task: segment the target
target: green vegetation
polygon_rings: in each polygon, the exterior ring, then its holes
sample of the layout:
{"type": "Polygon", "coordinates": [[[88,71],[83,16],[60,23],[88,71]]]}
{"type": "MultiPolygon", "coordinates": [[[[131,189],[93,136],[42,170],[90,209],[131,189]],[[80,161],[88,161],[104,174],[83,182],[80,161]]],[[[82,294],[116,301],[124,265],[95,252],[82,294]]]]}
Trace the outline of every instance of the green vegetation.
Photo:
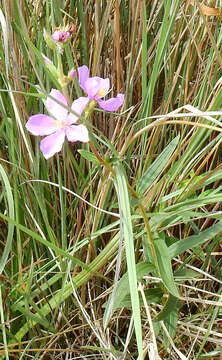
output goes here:
{"type": "MultiPolygon", "coordinates": [[[[0,0],[1,39],[0,44],[0,182],[1,186],[0,205],[0,359],[111,359],[218,359],[222,357],[221,312],[222,300],[221,251],[222,219],[222,172],[221,153],[222,131],[221,49],[222,41],[220,2],[179,0],[136,1],[130,0],[95,1],[85,0],[0,0]],[[72,143],[66,141],[61,152],[47,160],[42,155],[39,145],[41,138],[32,136],[24,126],[31,115],[44,113],[46,97],[53,87],[63,91],[55,71],[49,68],[43,59],[43,53],[59,67],[57,53],[48,47],[44,38],[44,28],[50,35],[57,27],[71,23],[74,29],[70,42],[63,47],[62,64],[65,74],[85,64],[90,68],[90,76],[110,77],[112,89],[110,97],[120,93],[126,94],[124,104],[118,112],[105,112],[99,107],[84,121],[90,132],[90,143],[72,143]]],[[[76,77],[67,87],[73,99],[83,95],[76,77]]]]}

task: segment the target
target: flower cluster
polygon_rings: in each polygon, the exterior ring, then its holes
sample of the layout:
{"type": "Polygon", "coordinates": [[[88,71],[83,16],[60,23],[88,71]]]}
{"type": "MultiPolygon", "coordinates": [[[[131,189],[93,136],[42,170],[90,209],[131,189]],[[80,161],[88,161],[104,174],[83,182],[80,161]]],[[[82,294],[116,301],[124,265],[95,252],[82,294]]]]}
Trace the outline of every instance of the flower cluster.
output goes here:
{"type": "MultiPolygon", "coordinates": [[[[48,135],[40,142],[40,148],[45,158],[48,159],[61,150],[66,137],[69,142],[81,141],[82,142],[88,142],[89,138],[88,131],[85,125],[79,123],[81,115],[91,101],[95,107],[96,103],[102,108],[107,111],[117,111],[124,101],[124,94],[118,94],[117,97],[104,100],[103,99],[108,93],[110,89],[110,82],[108,78],[104,79],[97,77],[89,77],[89,70],[87,66],[83,65],[78,70],[79,85],[87,96],[78,98],[69,106],[66,97],[59,91],[55,89],[52,89],[46,101],[46,107],[50,115],[38,114],[30,117],[26,125],[28,131],[37,136],[43,136],[48,135]]],[[[43,55],[45,63],[52,66],[51,61],[43,55]]],[[[69,78],[77,76],[77,73],[72,70],[69,78]]],[[[62,34],[54,34],[54,38],[61,39],[62,34]]]]}

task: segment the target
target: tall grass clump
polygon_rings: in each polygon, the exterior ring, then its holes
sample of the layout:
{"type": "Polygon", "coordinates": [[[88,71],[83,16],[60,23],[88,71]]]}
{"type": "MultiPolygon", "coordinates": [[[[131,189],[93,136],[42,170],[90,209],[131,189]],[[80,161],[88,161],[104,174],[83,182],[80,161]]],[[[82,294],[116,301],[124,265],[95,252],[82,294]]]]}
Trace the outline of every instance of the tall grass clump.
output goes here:
{"type": "Polygon", "coordinates": [[[222,293],[221,258],[222,214],[221,210],[222,186],[221,144],[222,139],[221,45],[222,41],[220,1],[183,0],[130,1],[0,0],[1,39],[0,44],[0,130],[0,177],[1,185],[0,208],[1,250],[0,267],[0,359],[77,359],[90,357],[94,359],[218,359],[222,357],[221,320],[222,293]]]}

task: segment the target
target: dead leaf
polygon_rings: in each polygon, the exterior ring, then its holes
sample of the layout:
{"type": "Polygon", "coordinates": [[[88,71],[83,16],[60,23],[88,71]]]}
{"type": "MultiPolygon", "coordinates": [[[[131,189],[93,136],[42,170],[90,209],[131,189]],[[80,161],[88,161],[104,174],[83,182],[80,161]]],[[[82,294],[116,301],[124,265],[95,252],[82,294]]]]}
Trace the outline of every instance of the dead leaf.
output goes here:
{"type": "MultiPolygon", "coordinates": [[[[218,8],[206,6],[203,2],[200,6],[201,6],[201,9],[204,15],[209,16],[218,16],[222,22],[222,15],[219,9],[218,8]]],[[[189,0],[190,4],[193,5],[194,5],[194,0],[189,0]]]]}

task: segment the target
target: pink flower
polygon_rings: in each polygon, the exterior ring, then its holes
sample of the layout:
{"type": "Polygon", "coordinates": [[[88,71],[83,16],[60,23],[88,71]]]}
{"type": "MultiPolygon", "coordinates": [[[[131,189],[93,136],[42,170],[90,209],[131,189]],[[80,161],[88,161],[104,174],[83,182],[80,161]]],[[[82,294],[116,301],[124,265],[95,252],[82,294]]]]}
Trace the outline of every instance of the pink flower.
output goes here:
{"type": "Polygon", "coordinates": [[[89,70],[87,66],[84,65],[78,68],[79,82],[80,86],[88,96],[89,99],[97,101],[97,102],[101,108],[107,111],[117,111],[119,107],[123,104],[124,100],[124,95],[122,94],[118,94],[116,98],[111,98],[108,100],[101,100],[102,98],[106,96],[109,91],[110,87],[110,82],[108,78],[104,79],[103,79],[99,77],[89,77],[89,70]]]}
{"type": "Polygon", "coordinates": [[[71,125],[76,123],[79,117],[82,113],[88,103],[88,99],[84,97],[80,97],[72,103],[71,108],[72,111],[79,115],[79,116],[75,115],[67,110],[66,108],[56,102],[55,99],[66,106],[68,106],[67,101],[63,94],[59,91],[53,88],[50,93],[51,97],[47,97],[46,106],[52,117],[44,114],[38,114],[30,117],[25,126],[33,135],[40,136],[48,135],[40,142],[40,148],[45,158],[48,159],[61,150],[66,136],[69,142],[79,141],[84,142],[89,142],[88,129],[83,125],[71,125]]]}
{"type": "Polygon", "coordinates": [[[51,36],[54,41],[59,42],[65,42],[71,35],[70,31],[58,30],[56,30],[51,36]]]}

